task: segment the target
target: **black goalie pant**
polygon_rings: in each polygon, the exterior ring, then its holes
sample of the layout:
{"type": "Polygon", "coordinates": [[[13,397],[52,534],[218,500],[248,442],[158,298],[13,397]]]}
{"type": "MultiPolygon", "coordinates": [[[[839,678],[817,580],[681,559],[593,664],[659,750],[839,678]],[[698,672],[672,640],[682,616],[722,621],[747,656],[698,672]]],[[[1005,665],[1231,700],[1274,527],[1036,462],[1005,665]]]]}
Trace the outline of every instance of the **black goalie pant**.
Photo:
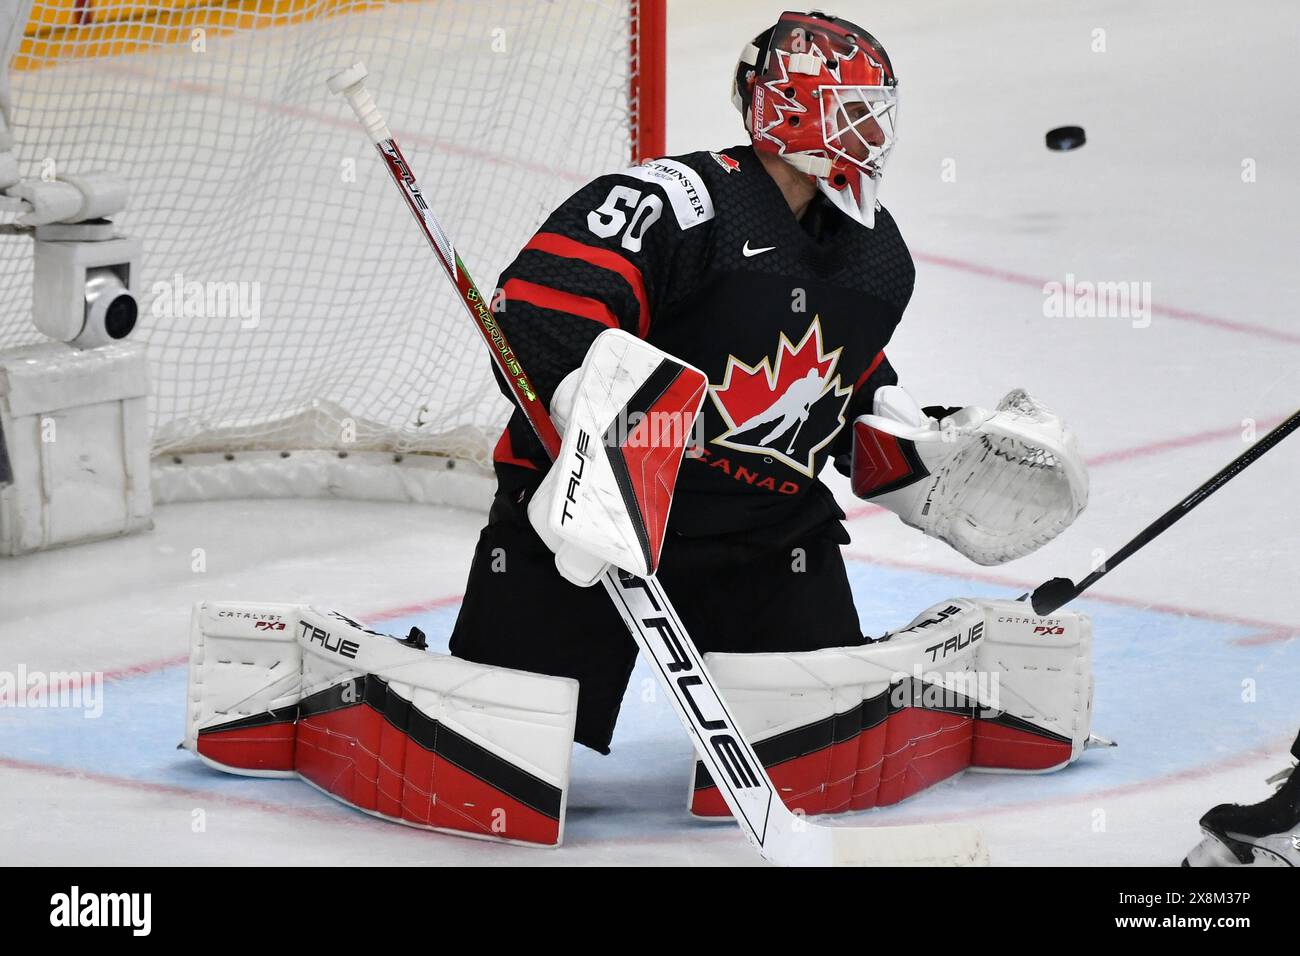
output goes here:
{"type": "MultiPolygon", "coordinates": [[[[499,496],[479,540],[450,647],[452,654],[470,661],[577,679],[580,686],[576,741],[607,754],[622,699],[638,650],[602,585],[579,589],[558,576],[552,555],[529,524],[522,508],[499,496]]],[[[664,546],[658,576],[700,652],[790,652],[859,644],[863,641],[840,550],[849,536],[835,520],[794,535],[766,534],[761,549],[750,539],[689,539],[671,536],[664,546]]]]}

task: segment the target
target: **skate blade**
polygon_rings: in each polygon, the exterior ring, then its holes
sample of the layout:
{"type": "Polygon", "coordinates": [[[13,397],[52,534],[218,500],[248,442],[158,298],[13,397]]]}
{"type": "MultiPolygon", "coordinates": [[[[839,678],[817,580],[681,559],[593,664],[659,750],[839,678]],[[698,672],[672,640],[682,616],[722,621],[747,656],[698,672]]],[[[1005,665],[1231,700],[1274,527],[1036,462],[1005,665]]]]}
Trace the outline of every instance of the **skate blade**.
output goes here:
{"type": "Polygon", "coordinates": [[[1296,845],[1300,838],[1295,835],[1283,834],[1272,837],[1259,838],[1247,837],[1237,834],[1227,834],[1226,839],[1204,829],[1204,839],[1190,851],[1182,863],[1183,867],[1234,867],[1247,866],[1270,867],[1300,867],[1300,846],[1296,845]],[[1243,861],[1233,849],[1234,844],[1247,859],[1243,861]]]}
{"type": "Polygon", "coordinates": [[[1235,867],[1243,865],[1230,848],[1226,845],[1214,834],[1204,830],[1203,840],[1189,852],[1182,863],[1182,867],[1235,867]]]}

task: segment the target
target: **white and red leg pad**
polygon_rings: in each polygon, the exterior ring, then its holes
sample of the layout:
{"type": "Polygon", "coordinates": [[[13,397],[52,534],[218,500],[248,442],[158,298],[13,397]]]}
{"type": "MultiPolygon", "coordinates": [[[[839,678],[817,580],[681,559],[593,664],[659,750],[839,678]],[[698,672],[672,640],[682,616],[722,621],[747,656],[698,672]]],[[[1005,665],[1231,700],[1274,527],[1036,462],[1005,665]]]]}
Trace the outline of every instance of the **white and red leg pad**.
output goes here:
{"type": "MultiPolygon", "coordinates": [[[[705,662],[788,806],[810,814],[853,811],[894,804],[968,768],[996,772],[1044,772],[1065,766],[1081,754],[1089,736],[1092,691],[1090,622],[1085,615],[1063,612],[1039,618],[1022,602],[955,599],[931,607],[904,629],[867,645],[799,653],[707,654],[705,662]]],[[[706,769],[697,761],[690,793],[690,812],[701,817],[729,814],[706,769]]]]}
{"type": "Polygon", "coordinates": [[[243,775],[299,777],[348,805],[395,822],[467,835],[529,844],[558,845],[562,838],[578,692],[577,681],[471,663],[365,629],[340,614],[298,605],[199,603],[192,619],[186,747],[216,769],[243,775]]]}

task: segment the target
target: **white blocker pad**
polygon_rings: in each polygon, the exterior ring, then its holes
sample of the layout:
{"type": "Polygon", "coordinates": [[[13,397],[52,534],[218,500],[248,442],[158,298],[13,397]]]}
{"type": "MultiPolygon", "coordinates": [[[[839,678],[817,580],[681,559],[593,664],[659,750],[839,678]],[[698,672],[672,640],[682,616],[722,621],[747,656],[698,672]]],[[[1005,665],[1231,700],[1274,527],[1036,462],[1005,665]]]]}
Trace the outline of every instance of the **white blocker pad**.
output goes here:
{"type": "MultiPolygon", "coordinates": [[[[963,770],[1044,772],[1061,768],[1079,757],[1089,739],[1092,689],[1090,620],[1071,611],[1038,618],[1027,603],[957,598],[932,606],[902,630],[866,645],[798,653],[708,654],[705,663],[789,808],[811,814],[853,811],[893,804],[963,770]]],[[[724,816],[729,813],[706,769],[697,762],[690,790],[690,812],[700,816],[724,816]]]]}
{"type": "Polygon", "coordinates": [[[1060,418],[1021,389],[1010,392],[993,412],[972,405],[938,421],[925,415],[908,393],[898,385],[879,388],[874,402],[875,414],[860,416],[854,423],[852,478],[855,494],[895,512],[907,524],[944,541],[980,565],[994,565],[1027,555],[1057,536],[1085,509],[1088,495],[1088,475],[1073,435],[1060,418]]]}
{"type": "Polygon", "coordinates": [[[529,519],[556,556],[556,567],[565,578],[582,587],[596,583],[608,563],[643,578],[656,572],[678,471],[706,390],[707,378],[698,370],[628,333],[613,328],[600,334],[589,349],[576,384],[563,389],[572,399],[572,407],[555,413],[564,423],[562,450],[529,505],[529,519]]]}
{"type": "Polygon", "coordinates": [[[413,826],[526,844],[558,845],[562,838],[578,692],[576,681],[472,663],[423,649],[422,635],[402,640],[367,630],[340,614],[299,605],[199,603],[192,616],[186,747],[218,770],[253,776],[297,776],[345,803],[376,816],[413,826]]]}

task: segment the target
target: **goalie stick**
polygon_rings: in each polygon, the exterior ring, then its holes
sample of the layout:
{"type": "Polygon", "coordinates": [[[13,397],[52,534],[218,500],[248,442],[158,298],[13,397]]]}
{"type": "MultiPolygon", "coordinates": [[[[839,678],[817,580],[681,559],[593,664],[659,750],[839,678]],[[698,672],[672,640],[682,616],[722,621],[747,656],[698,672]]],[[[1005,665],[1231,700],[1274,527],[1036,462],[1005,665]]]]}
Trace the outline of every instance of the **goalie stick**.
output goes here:
{"type": "MultiPolygon", "coordinates": [[[[879,827],[828,826],[809,822],[785,806],[752,747],[745,739],[657,578],[639,578],[611,568],[601,582],[690,734],[697,753],[720,790],[735,820],[765,860],[784,865],[981,865],[988,860],[979,832],[962,825],[879,827]]],[[[553,461],[560,449],[560,436],[493,314],[421,193],[410,168],[365,85],[367,69],[359,63],[329,78],[328,89],[345,97],[365,129],[498,366],[510,384],[514,399],[553,461]]]]}
{"type": "Polygon", "coordinates": [[[1133,538],[1100,567],[1075,584],[1070,579],[1062,577],[1053,578],[1040,585],[1029,595],[1022,595],[1020,600],[1030,599],[1034,612],[1039,615],[1047,615],[1076,598],[1126,559],[1144,547],[1160,534],[1187,514],[1300,426],[1300,410],[1289,417],[1133,538]]]}

